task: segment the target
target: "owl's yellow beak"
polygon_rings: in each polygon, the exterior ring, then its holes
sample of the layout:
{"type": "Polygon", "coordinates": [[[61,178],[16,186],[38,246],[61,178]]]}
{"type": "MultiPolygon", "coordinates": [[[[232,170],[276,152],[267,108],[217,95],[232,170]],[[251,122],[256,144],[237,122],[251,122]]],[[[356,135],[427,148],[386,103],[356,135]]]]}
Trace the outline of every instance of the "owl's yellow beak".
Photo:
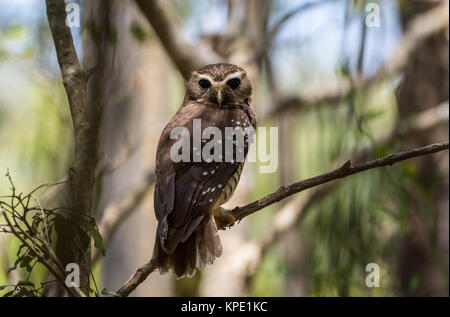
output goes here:
{"type": "Polygon", "coordinates": [[[218,104],[220,108],[222,108],[223,96],[222,92],[220,89],[217,93],[216,97],[217,101],[218,104]]]}

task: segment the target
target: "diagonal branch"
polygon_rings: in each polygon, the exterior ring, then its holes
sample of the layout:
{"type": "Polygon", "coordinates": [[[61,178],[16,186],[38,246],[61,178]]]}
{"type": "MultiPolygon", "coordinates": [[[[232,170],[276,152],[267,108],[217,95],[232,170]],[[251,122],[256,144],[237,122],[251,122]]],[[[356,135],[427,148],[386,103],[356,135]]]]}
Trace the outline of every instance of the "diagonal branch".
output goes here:
{"type": "Polygon", "coordinates": [[[184,38],[180,20],[176,13],[171,1],[167,0],[136,0],[138,5],[150,23],[157,34],[168,54],[177,68],[185,79],[189,78],[191,72],[196,69],[204,65],[218,62],[224,59],[218,55],[208,46],[202,42],[195,46],[188,43],[184,38]]]}
{"type": "Polygon", "coordinates": [[[257,211],[273,204],[301,191],[327,183],[334,180],[342,178],[371,169],[386,166],[390,166],[398,162],[413,158],[419,156],[430,154],[448,149],[449,147],[449,141],[433,144],[411,150],[388,155],[388,156],[367,162],[355,165],[348,161],[338,168],[332,171],[294,183],[288,186],[282,186],[276,191],[243,207],[236,207],[227,212],[237,220],[241,220],[257,211]]]}
{"type": "MultiPolygon", "coordinates": [[[[449,141],[426,146],[410,150],[389,155],[369,162],[353,165],[348,161],[340,167],[330,172],[295,183],[288,186],[282,186],[276,191],[260,199],[242,207],[237,207],[231,210],[225,211],[231,215],[237,220],[241,220],[246,217],[264,208],[290,196],[310,188],[316,187],[329,182],[371,169],[386,166],[390,166],[398,162],[410,159],[416,157],[430,154],[449,149],[449,141]]],[[[127,296],[156,269],[154,261],[151,261],[138,269],[133,275],[116,293],[120,296],[127,296]]]]}

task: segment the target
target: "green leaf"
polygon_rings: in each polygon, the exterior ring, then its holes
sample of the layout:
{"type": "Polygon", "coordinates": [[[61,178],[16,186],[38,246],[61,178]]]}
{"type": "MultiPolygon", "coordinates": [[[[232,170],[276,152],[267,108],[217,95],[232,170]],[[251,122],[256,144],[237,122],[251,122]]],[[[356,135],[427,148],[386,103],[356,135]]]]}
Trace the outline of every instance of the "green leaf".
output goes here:
{"type": "Polygon", "coordinates": [[[19,248],[17,253],[16,255],[18,258],[21,251],[26,245],[24,244],[22,244],[19,248]]]}
{"type": "Polygon", "coordinates": [[[19,290],[20,291],[11,296],[14,297],[20,297],[29,296],[31,292],[31,294],[33,293],[28,290],[24,288],[23,288],[19,290]]]}
{"type": "MultiPolygon", "coordinates": [[[[13,267],[8,268],[7,273],[12,272],[10,271],[16,270],[18,265],[22,260],[25,255],[25,254],[23,255],[18,257],[15,262],[13,267]]],[[[20,248],[19,251],[20,253],[20,248]]]]}
{"type": "Polygon", "coordinates": [[[18,282],[17,285],[18,286],[30,286],[34,288],[34,284],[30,281],[26,280],[22,280],[18,282]]]}
{"type": "Polygon", "coordinates": [[[108,290],[105,288],[103,288],[101,292],[102,295],[111,295],[116,297],[120,297],[120,295],[118,295],[118,294],[108,290]]]}
{"type": "Polygon", "coordinates": [[[92,222],[86,222],[86,228],[91,234],[94,240],[94,244],[97,249],[101,252],[104,257],[106,253],[106,249],[104,245],[103,239],[100,233],[99,232],[94,219],[92,219],[92,222]]]}
{"type": "Polygon", "coordinates": [[[7,286],[8,285],[0,285],[0,291],[4,290],[7,286]]]}
{"type": "Polygon", "coordinates": [[[9,272],[13,271],[17,269],[17,265],[13,265],[15,266],[8,268],[7,273],[11,273],[9,272]]]}
{"type": "Polygon", "coordinates": [[[28,269],[30,265],[30,262],[35,258],[28,254],[24,255],[26,256],[23,256],[22,260],[20,262],[20,267],[26,267],[29,272],[29,270],[28,269]]]}
{"type": "Polygon", "coordinates": [[[13,291],[8,292],[3,295],[3,297],[9,297],[13,295],[15,291],[16,290],[11,290],[13,291]]]}

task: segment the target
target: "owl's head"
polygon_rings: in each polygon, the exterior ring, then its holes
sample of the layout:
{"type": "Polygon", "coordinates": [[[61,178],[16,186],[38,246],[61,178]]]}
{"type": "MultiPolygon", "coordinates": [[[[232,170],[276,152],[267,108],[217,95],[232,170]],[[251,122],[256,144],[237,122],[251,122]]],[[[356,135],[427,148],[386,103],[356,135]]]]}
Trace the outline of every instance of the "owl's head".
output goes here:
{"type": "Polygon", "coordinates": [[[252,87],[245,70],[233,64],[221,63],[205,66],[193,72],[190,78],[187,82],[187,94],[189,99],[204,103],[216,104],[221,108],[227,105],[242,103],[248,104],[252,93],[252,87]]]}

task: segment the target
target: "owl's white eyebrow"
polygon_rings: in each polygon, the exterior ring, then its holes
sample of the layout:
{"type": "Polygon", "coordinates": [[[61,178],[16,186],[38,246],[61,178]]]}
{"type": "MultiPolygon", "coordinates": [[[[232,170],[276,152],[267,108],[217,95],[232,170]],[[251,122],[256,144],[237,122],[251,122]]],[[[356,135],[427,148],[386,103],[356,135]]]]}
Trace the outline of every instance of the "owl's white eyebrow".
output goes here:
{"type": "Polygon", "coordinates": [[[240,78],[241,76],[241,72],[236,72],[231,74],[230,74],[220,83],[223,83],[231,79],[236,78],[240,78]]]}
{"type": "MultiPolygon", "coordinates": [[[[242,74],[241,72],[237,72],[230,74],[222,81],[216,83],[223,84],[229,80],[235,78],[240,78],[242,74]]],[[[203,74],[197,74],[198,78],[202,79],[206,79],[213,83],[215,83],[215,81],[209,75],[203,74]]]]}
{"type": "Polygon", "coordinates": [[[209,76],[205,74],[198,74],[198,77],[202,79],[206,79],[210,81],[210,82],[214,82],[214,80],[209,76]]]}

